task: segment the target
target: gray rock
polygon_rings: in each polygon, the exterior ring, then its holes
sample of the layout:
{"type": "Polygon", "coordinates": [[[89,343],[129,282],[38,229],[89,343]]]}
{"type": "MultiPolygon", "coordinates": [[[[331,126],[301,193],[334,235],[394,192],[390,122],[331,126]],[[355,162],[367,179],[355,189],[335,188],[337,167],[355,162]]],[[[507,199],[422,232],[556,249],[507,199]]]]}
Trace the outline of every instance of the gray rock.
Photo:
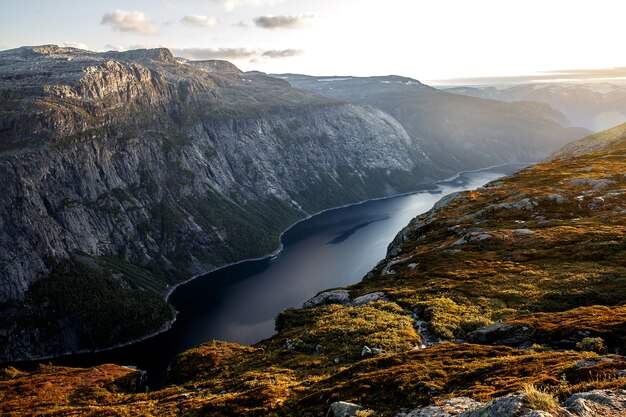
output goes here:
{"type": "Polygon", "coordinates": [[[626,391],[622,390],[615,391],[607,390],[594,390],[592,391],[575,394],[566,400],[562,405],[566,410],[570,412],[572,417],[621,417],[626,416],[626,391]]]}
{"type": "Polygon", "coordinates": [[[607,187],[611,185],[615,184],[615,182],[610,180],[604,179],[582,178],[574,178],[569,180],[569,183],[573,185],[587,185],[591,186],[595,190],[599,190],[607,187]]]}
{"type": "Polygon", "coordinates": [[[548,199],[556,204],[563,204],[568,201],[567,198],[560,194],[553,193],[553,194],[546,195],[548,199]]]}
{"type": "Polygon", "coordinates": [[[528,229],[517,229],[513,230],[513,232],[514,234],[522,236],[529,236],[534,234],[534,232],[532,230],[528,229]]]}
{"type": "Polygon", "coordinates": [[[350,305],[358,307],[363,305],[377,301],[389,301],[389,300],[385,293],[381,292],[372,292],[374,293],[369,293],[356,298],[351,301],[350,305]]]}
{"type": "Polygon", "coordinates": [[[463,245],[468,243],[477,242],[488,240],[493,238],[493,236],[489,234],[485,234],[484,233],[480,234],[468,234],[464,236],[460,239],[456,241],[452,244],[452,246],[456,246],[463,245]]]}
{"type": "Polygon", "coordinates": [[[351,417],[355,416],[356,412],[363,409],[363,407],[359,405],[351,403],[340,401],[342,402],[336,402],[332,403],[325,417],[351,417]]]}
{"type": "Polygon", "coordinates": [[[585,359],[578,361],[575,365],[575,366],[578,370],[579,369],[591,367],[597,365],[598,361],[597,360],[589,359],[585,359]]]}
{"type": "Polygon", "coordinates": [[[363,347],[360,354],[362,358],[363,357],[373,356],[373,351],[367,346],[363,346],[363,347]]]}
{"type": "Polygon", "coordinates": [[[339,290],[333,290],[325,291],[308,300],[303,304],[303,308],[310,308],[322,306],[332,304],[341,304],[346,305],[350,303],[350,296],[348,291],[343,289],[339,290]]]}
{"type": "Polygon", "coordinates": [[[518,417],[521,413],[524,407],[524,398],[520,395],[508,395],[494,400],[479,408],[465,412],[460,415],[463,417],[518,417]]]}
{"type": "Polygon", "coordinates": [[[457,397],[445,401],[440,405],[427,406],[423,408],[415,409],[405,414],[404,417],[456,417],[462,414],[462,413],[474,410],[484,405],[484,404],[466,397],[457,397]]]}
{"type": "Polygon", "coordinates": [[[473,343],[500,345],[505,345],[515,347],[521,347],[527,345],[532,336],[533,330],[526,327],[502,323],[495,323],[478,329],[468,334],[467,339],[473,343]]]}

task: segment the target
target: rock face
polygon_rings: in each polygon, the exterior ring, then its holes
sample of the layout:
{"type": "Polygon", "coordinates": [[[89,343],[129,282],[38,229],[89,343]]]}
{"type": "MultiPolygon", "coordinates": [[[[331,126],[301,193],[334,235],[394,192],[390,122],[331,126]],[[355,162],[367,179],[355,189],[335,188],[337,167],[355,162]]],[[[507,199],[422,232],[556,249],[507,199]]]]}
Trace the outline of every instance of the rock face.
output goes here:
{"type": "Polygon", "coordinates": [[[621,416],[626,414],[626,391],[622,390],[617,391],[605,390],[592,390],[594,391],[585,392],[572,395],[572,396],[562,404],[571,414],[577,417],[612,417],[621,416]]]}
{"type": "Polygon", "coordinates": [[[569,127],[569,121],[563,114],[546,104],[537,102],[519,102],[509,103],[443,92],[410,78],[394,76],[380,77],[315,77],[293,74],[279,75],[295,87],[315,92],[330,98],[371,105],[381,109],[399,121],[413,139],[422,141],[425,152],[441,167],[446,167],[455,172],[468,169],[513,162],[532,162],[544,158],[567,142],[585,136],[589,130],[569,127]]]}
{"type": "Polygon", "coordinates": [[[416,189],[425,176],[439,176],[420,147],[393,118],[374,108],[342,103],[290,88],[286,82],[258,73],[243,73],[230,64],[219,61],[198,62],[178,61],[165,49],[97,53],[48,45],[0,52],[0,215],[0,360],[24,359],[112,345],[156,331],[174,317],[161,298],[175,282],[232,262],[276,250],[278,234],[291,223],[321,209],[416,189]],[[114,320],[105,299],[121,300],[115,309],[126,313],[114,320]],[[94,331],[85,317],[102,317],[103,328],[94,331]],[[132,331],[133,317],[156,317],[132,331]],[[84,297],[84,310],[69,304],[68,297],[84,297]],[[78,277],[90,276],[90,284],[78,277]],[[66,277],[76,275],[72,285],[66,277]]]}
{"type": "Polygon", "coordinates": [[[336,402],[331,405],[327,413],[327,417],[354,417],[357,411],[362,410],[363,407],[356,404],[345,402],[339,401],[341,402],[336,402]]]}

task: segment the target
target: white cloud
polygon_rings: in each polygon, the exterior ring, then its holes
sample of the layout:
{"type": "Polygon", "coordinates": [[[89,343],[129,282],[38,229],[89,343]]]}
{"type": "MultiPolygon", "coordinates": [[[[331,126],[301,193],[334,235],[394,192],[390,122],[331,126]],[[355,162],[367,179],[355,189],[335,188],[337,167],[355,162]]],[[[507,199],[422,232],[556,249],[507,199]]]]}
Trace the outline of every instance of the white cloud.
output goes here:
{"type": "Polygon", "coordinates": [[[231,11],[236,8],[242,6],[252,6],[273,5],[284,2],[284,0],[210,0],[215,3],[219,4],[227,10],[231,11]]]}
{"type": "Polygon", "coordinates": [[[78,42],[64,42],[63,45],[64,47],[68,47],[86,50],[89,50],[89,48],[86,44],[78,42]]]}
{"type": "Polygon", "coordinates": [[[131,50],[142,49],[149,49],[163,47],[161,46],[156,46],[152,44],[135,44],[127,46],[123,46],[111,44],[107,44],[103,47],[105,51],[113,51],[122,52],[131,50]]]}
{"type": "Polygon", "coordinates": [[[162,0],[162,2],[161,3],[164,8],[168,9],[172,9],[176,8],[176,4],[170,1],[166,0],[162,0]]]}
{"type": "Polygon", "coordinates": [[[215,27],[218,23],[217,19],[213,17],[210,17],[202,15],[186,15],[181,20],[184,24],[189,25],[206,28],[210,28],[215,27]]]}
{"type": "Polygon", "coordinates": [[[123,32],[132,32],[145,35],[154,35],[158,33],[160,26],[142,12],[136,11],[127,11],[118,9],[111,13],[105,13],[102,18],[101,24],[105,25],[109,25],[115,30],[123,32]]]}
{"type": "Polygon", "coordinates": [[[104,46],[104,50],[107,51],[116,51],[120,52],[125,50],[127,49],[123,47],[118,45],[107,44],[104,46]]]}
{"type": "Polygon", "coordinates": [[[263,52],[262,56],[265,57],[274,59],[279,58],[287,58],[296,56],[300,55],[305,51],[294,49],[285,49],[283,50],[268,50],[264,52],[263,52]]]}
{"type": "Polygon", "coordinates": [[[255,61],[259,59],[275,59],[292,57],[303,53],[304,51],[294,49],[276,50],[267,50],[243,48],[182,48],[171,50],[174,55],[194,60],[212,60],[216,59],[227,60],[242,60],[247,59],[251,61],[255,61]]]}
{"type": "Polygon", "coordinates": [[[266,29],[293,29],[301,27],[305,25],[313,19],[314,15],[293,15],[291,16],[261,16],[257,17],[253,20],[256,26],[266,29]]]}
{"type": "Polygon", "coordinates": [[[259,55],[258,50],[243,48],[183,48],[179,49],[172,49],[172,51],[175,55],[194,60],[211,60],[215,59],[232,60],[244,59],[249,58],[253,58],[259,55]]]}

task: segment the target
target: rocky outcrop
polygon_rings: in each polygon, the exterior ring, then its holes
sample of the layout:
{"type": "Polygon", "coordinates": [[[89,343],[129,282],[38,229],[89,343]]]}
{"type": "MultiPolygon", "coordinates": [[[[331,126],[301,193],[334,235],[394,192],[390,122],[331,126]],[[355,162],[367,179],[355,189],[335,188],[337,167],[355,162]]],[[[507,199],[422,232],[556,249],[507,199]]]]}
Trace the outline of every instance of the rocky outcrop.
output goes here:
{"type": "Polygon", "coordinates": [[[400,413],[395,417],[540,417],[555,417],[559,416],[578,417],[617,417],[626,414],[626,392],[622,391],[600,390],[592,391],[574,394],[558,407],[551,411],[533,409],[521,394],[510,395],[498,398],[486,404],[481,403],[468,398],[460,397],[446,400],[440,404],[417,409],[404,413],[400,413]]]}
{"type": "Polygon", "coordinates": [[[349,307],[357,307],[378,301],[388,301],[388,297],[382,292],[376,292],[370,293],[351,299],[349,291],[342,289],[338,289],[336,290],[328,290],[322,292],[303,303],[303,308],[311,308],[333,304],[340,304],[349,307]]]}
{"type": "Polygon", "coordinates": [[[336,402],[331,405],[325,417],[354,417],[356,414],[356,412],[364,408],[356,404],[340,401],[341,402],[336,402]]]}
{"type": "MultiPolygon", "coordinates": [[[[156,300],[177,282],[237,260],[266,254],[278,248],[278,234],[296,220],[328,207],[414,190],[427,173],[437,175],[421,148],[394,119],[377,109],[337,102],[291,88],[286,82],[258,73],[244,73],[224,62],[193,62],[176,60],[167,49],[98,53],[48,45],[0,52],[0,97],[5,101],[0,113],[0,260],[1,360],[26,358],[112,345],[127,340],[108,327],[109,341],[94,343],[93,337],[72,331],[71,344],[55,344],[69,329],[89,327],[60,313],[63,296],[55,298],[50,294],[69,293],[62,279],[49,282],[59,261],[68,261],[107,276],[118,298],[134,305],[137,297],[152,293],[151,308],[136,310],[139,316],[149,316],[156,307],[162,316],[163,303],[156,300]],[[38,348],[27,352],[15,340],[38,348]]],[[[75,291],[95,301],[103,296],[92,286],[75,291]]],[[[159,320],[131,337],[159,330],[165,321],[159,320]]]]}

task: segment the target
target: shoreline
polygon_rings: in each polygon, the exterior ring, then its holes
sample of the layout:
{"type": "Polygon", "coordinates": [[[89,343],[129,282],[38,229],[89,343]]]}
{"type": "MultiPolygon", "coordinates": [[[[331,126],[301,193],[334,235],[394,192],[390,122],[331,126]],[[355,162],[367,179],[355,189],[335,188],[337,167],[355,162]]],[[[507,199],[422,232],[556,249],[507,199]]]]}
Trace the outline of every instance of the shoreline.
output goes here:
{"type": "Polygon", "coordinates": [[[10,366],[14,364],[36,362],[59,359],[76,355],[93,354],[105,352],[142,342],[157,336],[170,330],[176,321],[179,312],[168,302],[170,297],[176,289],[200,277],[213,273],[222,269],[248,262],[258,261],[272,258],[281,253],[284,247],[282,240],[284,234],[300,223],[326,212],[364,204],[369,202],[385,200],[427,192],[441,191],[441,184],[446,182],[453,181],[466,173],[475,173],[492,169],[509,166],[518,166],[522,169],[533,164],[526,162],[499,164],[473,170],[468,170],[459,172],[447,178],[436,181],[430,184],[434,188],[424,188],[412,191],[381,197],[377,197],[356,202],[333,207],[310,214],[303,218],[293,223],[280,233],[278,237],[278,248],[270,253],[254,258],[249,258],[223,265],[193,276],[177,283],[168,288],[163,294],[163,298],[174,312],[174,317],[170,320],[166,322],[156,331],[139,338],[131,340],[108,347],[99,349],[89,349],[72,352],[67,352],[56,355],[30,359],[26,359],[1,363],[0,366],[10,366]]]}

